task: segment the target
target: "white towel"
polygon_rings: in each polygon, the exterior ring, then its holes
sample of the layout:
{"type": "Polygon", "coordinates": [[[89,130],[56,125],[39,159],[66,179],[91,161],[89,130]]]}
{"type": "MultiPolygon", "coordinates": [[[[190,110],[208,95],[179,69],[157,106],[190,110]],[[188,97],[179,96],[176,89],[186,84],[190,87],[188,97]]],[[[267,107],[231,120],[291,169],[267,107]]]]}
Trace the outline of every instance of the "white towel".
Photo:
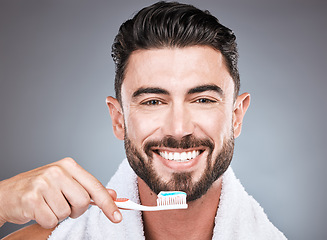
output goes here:
{"type": "MultiPolygon", "coordinates": [[[[286,239],[286,237],[270,222],[260,206],[252,197],[247,194],[239,181],[235,176],[230,167],[223,175],[223,182],[219,206],[215,221],[215,225],[213,239],[228,240],[234,240],[238,239],[247,240],[273,240],[286,239]]],[[[93,240],[109,239],[126,240],[140,240],[145,239],[143,229],[142,217],[139,211],[122,210],[123,220],[120,224],[111,223],[97,206],[93,206],[81,216],[76,219],[69,218],[62,222],[53,232],[49,238],[51,240],[67,239],[72,240],[93,240]]],[[[107,187],[116,190],[119,197],[126,197],[140,204],[137,183],[137,176],[130,167],[126,158],[120,166],[118,170],[107,185],[107,187]]]]}

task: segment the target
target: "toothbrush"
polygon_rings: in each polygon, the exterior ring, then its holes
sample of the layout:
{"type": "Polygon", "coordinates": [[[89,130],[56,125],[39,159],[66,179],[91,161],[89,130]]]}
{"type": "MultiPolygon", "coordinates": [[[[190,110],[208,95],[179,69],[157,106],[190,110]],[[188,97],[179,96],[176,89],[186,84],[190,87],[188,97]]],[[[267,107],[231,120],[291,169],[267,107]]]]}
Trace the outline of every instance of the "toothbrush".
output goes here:
{"type": "Polygon", "coordinates": [[[118,207],[118,208],[130,210],[151,211],[169,210],[178,209],[186,209],[188,206],[186,202],[186,194],[185,192],[177,191],[162,191],[158,194],[157,205],[158,206],[146,206],[138,204],[126,198],[118,198],[114,201],[118,207]]]}

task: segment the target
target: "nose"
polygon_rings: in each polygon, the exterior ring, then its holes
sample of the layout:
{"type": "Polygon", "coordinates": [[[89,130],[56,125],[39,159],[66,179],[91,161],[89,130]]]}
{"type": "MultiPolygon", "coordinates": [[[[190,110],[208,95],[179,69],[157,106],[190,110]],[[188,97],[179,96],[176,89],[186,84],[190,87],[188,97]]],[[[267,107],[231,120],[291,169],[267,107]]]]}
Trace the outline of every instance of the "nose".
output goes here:
{"type": "Polygon", "coordinates": [[[179,104],[175,103],[176,104],[172,104],[171,108],[166,117],[164,127],[164,134],[167,135],[172,136],[178,139],[180,139],[185,136],[190,135],[194,132],[194,125],[191,117],[191,113],[189,109],[185,106],[183,104],[179,104]]]}

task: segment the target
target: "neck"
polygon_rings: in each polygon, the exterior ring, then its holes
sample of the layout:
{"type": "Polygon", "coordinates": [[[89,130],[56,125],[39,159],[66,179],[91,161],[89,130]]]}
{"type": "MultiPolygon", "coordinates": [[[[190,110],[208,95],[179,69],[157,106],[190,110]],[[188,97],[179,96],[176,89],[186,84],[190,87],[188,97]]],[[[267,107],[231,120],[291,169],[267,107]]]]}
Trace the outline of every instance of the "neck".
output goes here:
{"type": "MultiPolygon", "coordinates": [[[[152,212],[143,212],[143,217],[145,237],[148,240],[175,239],[212,239],[215,218],[218,207],[221,190],[221,177],[213,184],[206,194],[199,199],[188,203],[188,209],[184,210],[172,210],[152,212]]],[[[156,205],[157,194],[153,193],[142,179],[138,178],[138,183],[140,199],[143,205],[156,205]]]]}

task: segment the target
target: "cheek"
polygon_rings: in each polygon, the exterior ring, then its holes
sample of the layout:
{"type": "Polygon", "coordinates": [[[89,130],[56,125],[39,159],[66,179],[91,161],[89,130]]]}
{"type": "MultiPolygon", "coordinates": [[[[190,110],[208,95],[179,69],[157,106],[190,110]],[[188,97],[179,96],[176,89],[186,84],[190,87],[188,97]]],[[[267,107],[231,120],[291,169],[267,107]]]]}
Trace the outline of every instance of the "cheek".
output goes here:
{"type": "Polygon", "coordinates": [[[135,142],[141,142],[141,143],[150,136],[152,136],[160,127],[162,123],[162,119],[159,114],[155,115],[151,114],[152,115],[148,114],[140,113],[142,112],[136,110],[134,111],[132,110],[125,120],[126,127],[126,131],[129,138],[135,142]]]}
{"type": "Polygon", "coordinates": [[[227,137],[229,137],[231,131],[232,113],[228,111],[217,110],[215,111],[209,111],[205,114],[198,114],[195,116],[197,120],[197,125],[205,135],[213,140],[217,146],[223,145],[222,144],[226,138],[227,137]]]}

